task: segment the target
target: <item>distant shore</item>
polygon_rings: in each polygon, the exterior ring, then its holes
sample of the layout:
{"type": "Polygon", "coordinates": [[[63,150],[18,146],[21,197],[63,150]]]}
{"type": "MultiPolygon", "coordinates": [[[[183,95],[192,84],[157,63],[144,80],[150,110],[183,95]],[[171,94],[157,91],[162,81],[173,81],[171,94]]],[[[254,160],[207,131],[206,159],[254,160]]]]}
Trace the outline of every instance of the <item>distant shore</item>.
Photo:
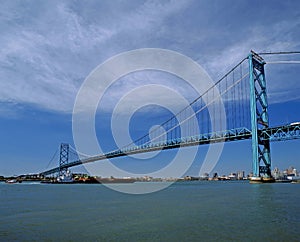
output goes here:
{"type": "MultiPolygon", "coordinates": [[[[123,183],[146,182],[195,182],[199,181],[216,182],[220,181],[221,182],[249,181],[249,178],[239,179],[225,179],[221,177],[217,178],[211,178],[205,179],[197,177],[190,178],[184,177],[186,178],[117,178],[111,177],[107,178],[95,177],[89,177],[85,179],[76,179],[71,182],[59,182],[54,178],[25,178],[21,179],[15,176],[13,177],[4,177],[0,177],[0,182],[17,181],[14,183],[31,182],[50,184],[96,184],[119,183],[123,183]]],[[[292,183],[290,182],[296,183],[296,181],[285,179],[275,179],[275,183],[292,183]]],[[[300,183],[300,180],[297,180],[297,183],[300,183]]]]}

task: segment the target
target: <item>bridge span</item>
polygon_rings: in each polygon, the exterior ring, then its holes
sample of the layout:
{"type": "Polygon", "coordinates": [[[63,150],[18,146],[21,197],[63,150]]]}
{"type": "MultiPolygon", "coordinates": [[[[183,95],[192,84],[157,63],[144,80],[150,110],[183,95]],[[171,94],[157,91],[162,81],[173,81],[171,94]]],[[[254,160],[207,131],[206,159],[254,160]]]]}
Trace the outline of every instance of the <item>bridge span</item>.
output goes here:
{"type": "MultiPolygon", "coordinates": [[[[171,149],[175,149],[181,147],[194,146],[214,143],[235,141],[242,140],[251,139],[252,135],[250,130],[246,128],[238,128],[238,129],[222,131],[218,132],[199,135],[184,138],[180,138],[175,140],[171,140],[164,143],[154,143],[149,145],[141,146],[136,146],[129,149],[122,149],[104,154],[94,156],[70,162],[46,171],[39,174],[45,176],[56,173],[63,169],[67,169],[72,167],[106,159],[115,158],[130,155],[149,152],[171,149]]],[[[271,127],[267,129],[260,131],[264,140],[277,141],[283,141],[295,139],[300,139],[300,123],[298,124],[293,124],[282,126],[271,127]]],[[[61,145],[67,145],[66,143],[61,145]]]]}
{"type": "Polygon", "coordinates": [[[68,168],[101,160],[154,151],[172,149],[183,147],[208,144],[222,142],[229,142],[250,139],[252,140],[253,173],[254,177],[271,177],[271,169],[270,142],[277,141],[283,141],[295,139],[300,139],[300,124],[299,122],[273,127],[269,127],[269,119],[265,71],[264,67],[266,63],[264,59],[259,55],[252,51],[251,53],[227,73],[202,95],[198,97],[185,108],[162,124],[163,132],[159,129],[155,129],[141,137],[125,147],[107,153],[70,161],[69,158],[69,148],[68,144],[61,144],[59,166],[39,173],[44,176],[56,173],[60,173],[65,172],[68,168]],[[225,121],[221,111],[223,107],[226,114],[225,121]]]}

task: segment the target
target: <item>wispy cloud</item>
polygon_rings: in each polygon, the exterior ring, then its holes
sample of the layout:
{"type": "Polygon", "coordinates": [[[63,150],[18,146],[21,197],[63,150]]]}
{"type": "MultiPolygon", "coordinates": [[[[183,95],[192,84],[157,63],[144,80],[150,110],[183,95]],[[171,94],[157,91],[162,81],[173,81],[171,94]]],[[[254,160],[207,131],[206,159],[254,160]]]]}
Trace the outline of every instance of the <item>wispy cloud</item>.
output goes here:
{"type": "MultiPolygon", "coordinates": [[[[248,53],[250,49],[259,50],[289,50],[299,48],[299,17],[296,13],[296,8],[288,4],[284,5],[289,13],[282,13],[279,19],[271,9],[267,16],[258,12],[255,21],[249,21],[244,15],[252,13],[251,6],[244,3],[235,4],[228,12],[222,10],[227,3],[218,2],[217,4],[194,1],[139,1],[123,2],[116,4],[109,1],[69,2],[52,1],[23,3],[22,1],[5,1],[0,11],[0,45],[0,100],[1,104],[0,115],[5,115],[11,102],[15,103],[36,105],[44,109],[60,112],[71,112],[77,92],[85,77],[99,64],[115,54],[137,48],[150,47],[169,48],[190,56],[204,66],[215,80],[219,77],[248,53]]],[[[107,97],[110,103],[116,103],[124,91],[142,84],[151,83],[155,79],[164,78],[164,80],[154,82],[171,86],[177,83],[176,89],[186,97],[193,96],[187,93],[192,90],[169,77],[146,73],[131,76],[119,82],[114,87],[114,91],[110,90],[107,97]]],[[[269,90],[273,96],[279,91],[280,85],[269,90]]],[[[289,94],[296,97],[295,89],[290,89],[289,94]]],[[[291,85],[300,85],[294,81],[291,85]]]]}
{"type": "MultiPolygon", "coordinates": [[[[58,3],[52,4],[41,3],[35,6],[37,12],[49,7],[48,11],[33,18],[30,11],[21,11],[21,6],[14,6],[10,3],[3,10],[2,20],[4,21],[3,34],[0,38],[0,42],[3,47],[0,53],[1,68],[0,101],[6,102],[10,100],[21,103],[35,104],[47,109],[65,112],[71,112],[74,100],[80,84],[92,69],[111,55],[121,50],[121,48],[111,49],[122,39],[129,44],[131,40],[126,40],[134,32],[146,32],[154,26],[161,23],[165,16],[180,10],[183,4],[174,4],[154,2],[146,2],[142,5],[134,7],[135,11],[127,13],[120,10],[117,14],[116,19],[110,23],[102,23],[88,16],[79,10],[71,4],[58,3]],[[22,18],[24,23],[16,21],[22,18]]],[[[99,9],[100,13],[106,11],[113,11],[112,6],[107,9],[101,9],[101,3],[99,9]]],[[[128,49],[135,48],[128,46],[128,49]]],[[[138,37],[138,33],[133,34],[138,37]]]]}

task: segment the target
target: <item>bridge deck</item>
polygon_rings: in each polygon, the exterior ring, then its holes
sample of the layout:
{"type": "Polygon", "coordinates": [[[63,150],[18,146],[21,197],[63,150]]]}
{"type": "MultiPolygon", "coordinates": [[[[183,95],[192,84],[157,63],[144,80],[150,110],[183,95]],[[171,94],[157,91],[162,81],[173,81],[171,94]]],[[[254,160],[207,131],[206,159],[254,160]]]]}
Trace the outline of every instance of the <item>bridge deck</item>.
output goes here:
{"type": "MultiPolygon", "coordinates": [[[[146,145],[137,146],[133,146],[129,148],[122,149],[104,154],[98,155],[91,157],[71,162],[62,166],[62,169],[76,166],[96,161],[105,160],[103,159],[120,157],[134,154],[143,153],[161,150],[172,149],[183,147],[199,145],[222,142],[227,142],[247,139],[251,139],[252,135],[251,131],[244,127],[235,129],[204,134],[188,137],[175,139],[164,142],[151,143],[146,145]]],[[[300,139],[300,123],[288,124],[290,125],[272,127],[264,130],[261,130],[263,139],[273,141],[279,141],[293,139],[300,139]]],[[[59,166],[41,173],[41,175],[47,175],[59,172],[59,166]]]]}

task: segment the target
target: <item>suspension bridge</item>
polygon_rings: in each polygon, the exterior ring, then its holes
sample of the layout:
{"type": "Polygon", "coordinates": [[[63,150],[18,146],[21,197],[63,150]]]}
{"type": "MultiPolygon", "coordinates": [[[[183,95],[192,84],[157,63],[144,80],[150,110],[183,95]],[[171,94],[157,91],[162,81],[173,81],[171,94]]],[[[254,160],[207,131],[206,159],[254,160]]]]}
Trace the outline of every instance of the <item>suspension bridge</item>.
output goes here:
{"type": "Polygon", "coordinates": [[[249,55],[241,61],[204,93],[196,99],[187,107],[161,124],[161,128],[157,128],[124,147],[106,153],[88,157],[82,156],[73,148],[68,144],[62,143],[60,147],[59,158],[59,166],[45,171],[39,174],[45,176],[56,173],[63,174],[68,168],[97,161],[135,154],[182,147],[208,144],[222,142],[229,142],[248,139],[252,139],[252,171],[254,180],[271,179],[271,167],[270,142],[296,139],[300,139],[300,122],[297,122],[274,127],[269,127],[267,84],[265,74],[265,68],[266,62],[261,56],[271,54],[299,54],[300,52],[256,53],[252,51],[249,55]]]}

